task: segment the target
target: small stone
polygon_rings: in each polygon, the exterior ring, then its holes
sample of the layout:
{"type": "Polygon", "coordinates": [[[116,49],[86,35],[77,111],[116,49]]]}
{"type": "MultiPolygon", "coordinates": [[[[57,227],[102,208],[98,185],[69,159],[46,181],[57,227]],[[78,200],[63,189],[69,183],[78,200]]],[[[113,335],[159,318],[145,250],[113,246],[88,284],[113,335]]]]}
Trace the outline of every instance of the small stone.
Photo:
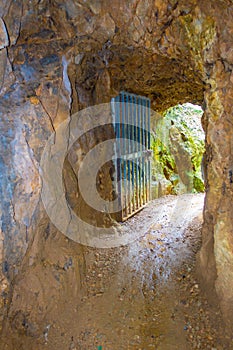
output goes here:
{"type": "Polygon", "coordinates": [[[30,102],[34,105],[35,105],[39,104],[39,99],[35,96],[31,96],[30,98],[30,102]]]}
{"type": "Polygon", "coordinates": [[[109,37],[113,36],[115,32],[115,23],[110,15],[108,13],[104,15],[101,19],[101,28],[105,30],[109,37]]]}
{"type": "Polygon", "coordinates": [[[84,56],[84,54],[82,53],[75,56],[75,64],[78,65],[80,64],[84,56]]]}

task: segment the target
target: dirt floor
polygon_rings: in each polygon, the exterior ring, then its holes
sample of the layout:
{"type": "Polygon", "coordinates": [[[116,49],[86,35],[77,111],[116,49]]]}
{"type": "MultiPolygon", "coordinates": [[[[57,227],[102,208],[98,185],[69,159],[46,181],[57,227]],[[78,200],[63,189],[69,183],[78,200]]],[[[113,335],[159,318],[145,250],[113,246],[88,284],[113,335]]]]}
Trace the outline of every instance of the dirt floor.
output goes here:
{"type": "MultiPolygon", "coordinates": [[[[86,350],[97,349],[102,346],[103,350],[149,349],[168,350],[177,349],[181,350],[198,349],[204,350],[209,349],[230,349],[230,345],[224,345],[226,339],[221,328],[221,316],[218,310],[212,310],[200,292],[199,286],[195,277],[195,256],[201,244],[201,232],[202,214],[204,195],[197,195],[169,196],[154,201],[139,214],[124,224],[132,231],[132,237],[145,227],[144,223],[150,223],[150,228],[142,238],[125,247],[99,250],[88,248],[85,256],[87,271],[86,280],[88,291],[81,304],[76,307],[75,313],[70,310],[73,317],[63,322],[59,322],[64,331],[64,336],[67,340],[67,329],[70,336],[70,344],[62,344],[62,336],[56,349],[77,349],[86,350]]],[[[53,341],[53,329],[51,328],[48,337],[48,343],[53,341]]]]}
{"type": "Polygon", "coordinates": [[[132,243],[124,247],[105,249],[84,248],[85,254],[86,275],[84,283],[85,287],[85,293],[80,301],[74,302],[67,301],[63,311],[59,306],[59,316],[54,311],[54,318],[46,329],[39,345],[26,350],[46,349],[51,350],[128,350],[145,350],[149,349],[166,350],[180,349],[178,350],[207,349],[214,350],[233,349],[233,345],[224,333],[224,328],[219,310],[212,308],[201,293],[195,274],[195,256],[201,244],[201,230],[204,195],[191,195],[169,196],[154,200],[140,213],[123,224],[124,228],[132,232],[132,243]],[[133,240],[137,236],[145,230],[143,237],[133,240]]]}

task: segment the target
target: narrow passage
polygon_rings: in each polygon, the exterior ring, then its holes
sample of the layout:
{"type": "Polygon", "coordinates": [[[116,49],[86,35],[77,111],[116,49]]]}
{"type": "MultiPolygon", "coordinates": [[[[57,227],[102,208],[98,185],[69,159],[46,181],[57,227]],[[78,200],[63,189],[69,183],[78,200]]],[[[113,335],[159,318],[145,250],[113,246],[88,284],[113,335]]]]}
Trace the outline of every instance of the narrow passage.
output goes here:
{"type": "Polygon", "coordinates": [[[145,209],[125,223],[132,232],[132,238],[137,230],[142,230],[145,222],[151,221],[150,229],[142,238],[125,247],[99,250],[86,248],[86,261],[87,273],[86,277],[87,293],[76,310],[75,318],[69,328],[69,333],[77,335],[71,339],[76,349],[96,349],[101,345],[103,350],[150,349],[166,350],[215,349],[230,349],[224,346],[221,332],[216,325],[222,321],[218,310],[210,310],[208,303],[201,294],[195,275],[195,256],[201,244],[201,229],[204,194],[187,194],[179,196],[168,196],[152,201],[145,209]],[[217,328],[212,327],[212,319],[217,328]]]}

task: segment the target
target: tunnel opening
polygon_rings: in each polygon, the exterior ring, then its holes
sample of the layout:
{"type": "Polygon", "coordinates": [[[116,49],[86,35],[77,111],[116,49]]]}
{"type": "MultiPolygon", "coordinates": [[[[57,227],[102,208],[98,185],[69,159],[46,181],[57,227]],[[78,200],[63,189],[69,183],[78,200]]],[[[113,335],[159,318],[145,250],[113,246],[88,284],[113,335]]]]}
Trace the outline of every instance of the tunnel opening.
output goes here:
{"type": "MultiPolygon", "coordinates": [[[[204,192],[204,181],[202,177],[202,160],[204,152],[205,134],[201,125],[203,111],[200,106],[189,103],[181,104],[171,107],[161,114],[150,109],[150,98],[123,91],[111,100],[110,111],[111,124],[94,128],[80,138],[72,147],[63,170],[66,174],[62,177],[65,183],[67,196],[71,207],[75,209],[79,216],[88,221],[88,216],[94,218],[98,226],[105,227],[113,224],[114,220],[123,221],[130,217],[151,200],[166,195],[177,195],[187,193],[195,193],[204,192]],[[116,214],[116,210],[109,211],[109,215],[104,215],[104,208],[99,212],[86,205],[85,201],[80,202],[81,196],[77,193],[78,183],[78,174],[82,161],[91,149],[113,137],[116,141],[112,148],[112,157],[101,168],[96,175],[96,187],[101,197],[110,202],[117,200],[121,208],[116,214]]],[[[105,154],[101,151],[96,155],[102,163],[105,158],[105,154]]],[[[95,181],[90,176],[86,176],[86,181],[95,181]]],[[[105,113],[108,108],[106,103],[105,113]]],[[[94,160],[89,166],[93,166],[94,160]]]]}
{"type": "Polygon", "coordinates": [[[176,195],[186,193],[199,193],[205,191],[204,182],[203,159],[205,148],[205,135],[201,121],[203,114],[202,108],[198,105],[194,105],[190,103],[186,103],[177,105],[168,109],[160,116],[160,114],[155,114],[154,120],[151,131],[153,156],[152,161],[152,198],[157,198],[162,196],[171,194],[176,195]]]}

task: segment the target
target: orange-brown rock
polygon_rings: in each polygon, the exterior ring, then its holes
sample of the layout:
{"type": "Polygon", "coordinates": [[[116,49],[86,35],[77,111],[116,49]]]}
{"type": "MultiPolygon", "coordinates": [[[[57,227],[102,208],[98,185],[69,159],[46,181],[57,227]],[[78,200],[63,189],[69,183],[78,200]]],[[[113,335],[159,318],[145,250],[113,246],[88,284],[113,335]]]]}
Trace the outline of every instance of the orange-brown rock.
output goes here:
{"type": "MultiPolygon", "coordinates": [[[[3,331],[11,336],[12,342],[7,349],[16,349],[15,342],[20,337],[26,345],[28,335],[39,336],[45,323],[55,308],[69,297],[71,283],[75,294],[81,296],[82,272],[85,267],[82,258],[82,247],[61,237],[49,221],[41,202],[40,193],[41,185],[39,173],[39,164],[45,144],[52,132],[73,113],[87,106],[107,101],[121,90],[125,90],[150,97],[154,109],[161,111],[178,103],[190,102],[202,105],[205,111],[203,125],[206,133],[207,167],[206,194],[202,246],[199,256],[199,263],[203,284],[212,296],[215,290],[227,323],[233,324],[233,224],[232,207],[233,185],[233,121],[232,117],[233,85],[232,73],[233,61],[233,6],[231,0],[201,1],[151,0],[73,1],[0,0],[0,102],[1,148],[0,161],[1,183],[1,236],[4,244],[0,246],[3,271],[3,280],[7,279],[8,286],[1,295],[3,299],[0,312],[8,316],[3,331]],[[75,261],[74,269],[65,276],[63,268],[67,261],[75,261]],[[53,279],[54,294],[48,287],[48,282],[53,279]],[[51,252],[55,248],[57,254],[51,252]]],[[[95,140],[95,134],[82,140],[83,148],[95,140]]]]}

